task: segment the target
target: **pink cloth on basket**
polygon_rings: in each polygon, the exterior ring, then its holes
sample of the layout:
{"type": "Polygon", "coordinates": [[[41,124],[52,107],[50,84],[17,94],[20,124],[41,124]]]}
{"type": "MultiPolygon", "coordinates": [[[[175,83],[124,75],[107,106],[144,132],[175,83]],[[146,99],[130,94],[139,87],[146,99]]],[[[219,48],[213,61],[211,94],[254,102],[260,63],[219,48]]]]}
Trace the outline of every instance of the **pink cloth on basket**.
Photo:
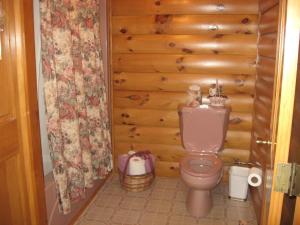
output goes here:
{"type": "MultiPolygon", "coordinates": [[[[118,156],[118,166],[121,172],[123,173],[125,169],[126,163],[129,156],[128,154],[123,154],[118,156]]],[[[146,173],[150,173],[151,171],[151,164],[150,159],[146,159],[145,162],[145,167],[146,173]]],[[[155,164],[155,156],[152,154],[150,154],[150,157],[153,163],[153,167],[155,164]]]]}

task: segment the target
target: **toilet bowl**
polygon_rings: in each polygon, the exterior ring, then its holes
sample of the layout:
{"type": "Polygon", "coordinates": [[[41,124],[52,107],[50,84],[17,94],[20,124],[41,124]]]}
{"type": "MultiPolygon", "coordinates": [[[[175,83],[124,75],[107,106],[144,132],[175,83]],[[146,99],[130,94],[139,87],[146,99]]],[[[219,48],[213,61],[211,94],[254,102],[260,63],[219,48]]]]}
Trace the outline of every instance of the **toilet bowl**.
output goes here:
{"type": "Polygon", "coordinates": [[[223,147],[226,134],[229,115],[229,110],[223,107],[213,108],[214,107],[202,108],[198,108],[184,107],[180,109],[180,122],[182,142],[183,146],[188,152],[187,156],[181,159],[180,164],[180,172],[181,178],[188,188],[188,191],[186,201],[186,206],[191,215],[198,218],[206,216],[210,211],[213,205],[212,201],[211,190],[218,184],[222,177],[223,169],[223,163],[217,154],[223,147]]]}
{"type": "Polygon", "coordinates": [[[193,216],[198,217],[202,217],[208,214],[212,206],[211,190],[217,185],[222,177],[222,173],[223,163],[219,158],[214,155],[188,155],[181,160],[180,165],[180,169],[181,177],[183,181],[189,188],[187,195],[187,199],[186,204],[188,210],[193,216]]]}

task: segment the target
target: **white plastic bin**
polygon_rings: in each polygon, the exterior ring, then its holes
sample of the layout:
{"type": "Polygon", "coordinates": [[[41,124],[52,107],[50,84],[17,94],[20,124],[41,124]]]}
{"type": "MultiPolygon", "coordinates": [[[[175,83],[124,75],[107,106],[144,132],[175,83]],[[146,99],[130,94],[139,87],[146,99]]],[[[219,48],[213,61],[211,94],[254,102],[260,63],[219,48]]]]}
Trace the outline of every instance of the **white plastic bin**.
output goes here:
{"type": "Polygon", "coordinates": [[[245,167],[237,166],[231,166],[229,170],[229,197],[239,200],[245,200],[247,199],[248,187],[248,180],[249,168],[245,167]]]}

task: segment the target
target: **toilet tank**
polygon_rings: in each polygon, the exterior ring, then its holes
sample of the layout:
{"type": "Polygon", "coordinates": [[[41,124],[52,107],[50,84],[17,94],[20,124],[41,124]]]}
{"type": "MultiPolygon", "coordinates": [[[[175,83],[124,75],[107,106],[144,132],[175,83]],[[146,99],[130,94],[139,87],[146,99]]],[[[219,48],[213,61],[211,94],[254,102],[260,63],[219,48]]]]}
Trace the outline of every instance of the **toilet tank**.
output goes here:
{"type": "Polygon", "coordinates": [[[225,139],[228,126],[229,116],[230,109],[223,107],[213,107],[205,105],[200,105],[202,106],[196,108],[183,106],[179,110],[180,124],[182,143],[185,149],[189,151],[198,152],[216,153],[222,149],[225,139]]]}

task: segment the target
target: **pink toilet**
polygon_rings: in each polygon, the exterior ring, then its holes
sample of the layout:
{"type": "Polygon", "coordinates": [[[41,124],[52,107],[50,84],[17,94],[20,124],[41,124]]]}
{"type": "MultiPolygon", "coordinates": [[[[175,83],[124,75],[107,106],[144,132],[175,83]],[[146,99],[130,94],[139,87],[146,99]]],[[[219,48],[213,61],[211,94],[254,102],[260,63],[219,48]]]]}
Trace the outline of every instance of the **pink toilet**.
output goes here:
{"type": "Polygon", "coordinates": [[[223,146],[228,126],[229,114],[229,109],[224,107],[213,107],[205,105],[197,108],[187,107],[183,107],[179,109],[180,119],[180,123],[182,142],[184,147],[189,153],[180,162],[180,171],[182,180],[189,187],[187,198],[186,205],[189,212],[196,217],[203,217],[207,215],[212,207],[212,203],[211,190],[218,184],[222,177],[223,164],[217,153],[223,148],[223,146]]]}

